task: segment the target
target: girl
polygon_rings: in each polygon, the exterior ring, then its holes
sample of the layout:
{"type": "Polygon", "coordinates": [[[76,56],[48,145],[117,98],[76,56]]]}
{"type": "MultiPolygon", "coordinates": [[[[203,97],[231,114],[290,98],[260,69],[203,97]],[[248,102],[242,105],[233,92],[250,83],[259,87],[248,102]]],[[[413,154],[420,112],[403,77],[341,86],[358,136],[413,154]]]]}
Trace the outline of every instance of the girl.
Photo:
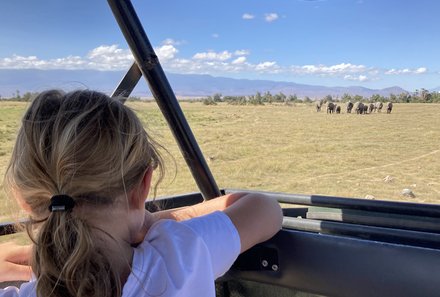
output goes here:
{"type": "Polygon", "coordinates": [[[282,213],[277,201],[259,194],[239,193],[227,195],[189,207],[152,213],[145,210],[145,201],[150,189],[153,171],[158,169],[159,182],[165,173],[158,146],[146,132],[134,112],[117,100],[95,91],[77,91],[65,94],[59,91],[52,90],[40,94],[32,103],[23,118],[5,180],[8,188],[23,209],[30,213],[31,223],[28,232],[34,242],[30,262],[34,276],[32,281],[24,284],[19,289],[10,287],[0,291],[1,296],[215,296],[214,280],[226,272],[240,253],[273,236],[281,227],[282,213]]]}

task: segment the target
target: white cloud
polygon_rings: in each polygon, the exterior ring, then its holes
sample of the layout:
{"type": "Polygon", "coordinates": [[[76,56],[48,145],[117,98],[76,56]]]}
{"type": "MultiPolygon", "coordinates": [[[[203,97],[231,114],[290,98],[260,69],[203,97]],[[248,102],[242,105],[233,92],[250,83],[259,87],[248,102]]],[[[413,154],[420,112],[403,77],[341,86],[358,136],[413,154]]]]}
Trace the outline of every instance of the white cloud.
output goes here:
{"type": "MultiPolygon", "coordinates": [[[[164,69],[180,73],[205,73],[209,74],[230,73],[253,73],[257,72],[262,73],[281,73],[299,75],[314,75],[343,77],[347,75],[346,79],[356,79],[360,81],[365,81],[367,72],[372,70],[362,65],[355,65],[348,63],[343,63],[329,66],[323,65],[279,66],[276,61],[267,61],[255,63],[255,64],[248,62],[247,56],[251,53],[247,50],[240,49],[232,52],[226,51],[217,52],[213,51],[201,52],[197,53],[190,59],[177,57],[178,51],[171,40],[166,40],[161,46],[154,48],[164,69]]],[[[127,49],[121,49],[116,45],[102,45],[90,51],[85,57],[75,56],[46,60],[42,60],[35,56],[30,56],[26,57],[15,55],[9,58],[0,59],[0,68],[27,68],[50,69],[84,69],[107,70],[127,70],[133,61],[130,51],[127,49]]],[[[419,72],[424,71],[420,67],[419,72]]]]}
{"type": "Polygon", "coordinates": [[[365,75],[360,75],[356,76],[350,75],[345,75],[344,78],[346,80],[357,81],[362,82],[369,81],[369,78],[365,75]]]}
{"type": "MultiPolygon", "coordinates": [[[[384,75],[421,75],[429,72],[427,67],[393,69],[386,69],[374,67],[368,67],[362,64],[340,63],[332,65],[315,64],[297,65],[278,65],[276,61],[255,61],[255,57],[250,58],[250,51],[246,49],[215,51],[211,50],[196,53],[191,57],[179,57],[178,42],[171,39],[166,39],[155,50],[163,67],[167,71],[178,73],[189,73],[223,75],[230,73],[252,74],[257,73],[273,73],[293,76],[293,77],[302,75],[338,78],[353,81],[362,82],[378,80],[384,75]]],[[[102,45],[90,50],[85,56],[72,55],[50,59],[41,59],[34,55],[26,56],[14,55],[4,58],[0,58],[0,68],[7,69],[26,69],[30,68],[43,69],[63,69],[74,70],[78,69],[111,70],[127,70],[134,60],[129,49],[122,49],[117,45],[102,45]]]]}
{"type": "Polygon", "coordinates": [[[367,67],[363,65],[355,65],[348,63],[339,64],[328,66],[320,64],[321,65],[314,65],[292,66],[291,68],[293,73],[302,74],[308,74],[329,75],[339,74],[352,73],[358,73],[367,71],[367,67]]]}
{"type": "Polygon", "coordinates": [[[417,74],[427,73],[425,72],[427,72],[427,68],[425,67],[421,67],[415,70],[416,75],[417,74]]]}
{"type": "Polygon", "coordinates": [[[91,50],[87,55],[84,61],[88,66],[87,68],[103,70],[115,70],[124,69],[128,67],[134,60],[130,50],[126,49],[122,49],[118,48],[118,45],[103,45],[91,50]]]}
{"type": "Polygon", "coordinates": [[[117,45],[109,45],[111,46],[106,45],[102,45],[98,47],[91,50],[87,55],[88,58],[92,59],[99,58],[103,56],[111,56],[116,54],[120,54],[122,53],[122,49],[119,49],[117,45]]]}
{"type": "Polygon", "coordinates": [[[277,13],[269,13],[265,14],[265,20],[268,22],[272,22],[278,19],[279,17],[277,13]]]}
{"type": "Polygon", "coordinates": [[[232,64],[242,64],[246,62],[246,57],[242,56],[241,56],[237,58],[230,63],[232,64]]]}
{"type": "Polygon", "coordinates": [[[169,38],[165,39],[162,43],[164,45],[179,45],[182,43],[179,41],[177,41],[173,39],[169,38]]]}
{"type": "Polygon", "coordinates": [[[429,70],[425,67],[420,67],[416,69],[403,68],[405,69],[395,69],[393,68],[388,70],[384,72],[387,75],[392,75],[411,74],[422,74],[427,72],[429,70]]]}
{"type": "Polygon", "coordinates": [[[389,75],[396,74],[400,74],[409,73],[409,69],[400,69],[400,70],[392,68],[392,69],[386,71],[385,74],[389,75]]]}
{"type": "Polygon", "coordinates": [[[32,68],[45,70],[56,69],[65,69],[69,70],[84,69],[107,70],[118,70],[127,69],[132,64],[133,60],[131,53],[128,49],[121,49],[116,45],[103,45],[89,51],[85,57],[70,55],[66,57],[56,58],[44,60],[45,59],[40,59],[36,56],[25,56],[13,55],[12,57],[0,59],[0,68],[19,69],[27,69],[32,68]]]}
{"type": "Polygon", "coordinates": [[[170,44],[167,44],[160,47],[154,48],[155,52],[161,61],[164,60],[168,60],[173,59],[178,52],[177,48],[170,44]]]}
{"type": "Polygon", "coordinates": [[[245,13],[242,15],[242,19],[246,20],[250,20],[255,18],[255,16],[253,15],[248,13],[245,13]]]}
{"type": "Polygon", "coordinates": [[[235,52],[234,50],[234,55],[240,56],[249,55],[250,53],[250,51],[248,50],[236,50],[235,52]]]}
{"type": "Polygon", "coordinates": [[[367,76],[363,75],[359,75],[358,78],[359,81],[363,82],[364,81],[368,81],[369,80],[367,76]]]}
{"type": "Polygon", "coordinates": [[[276,63],[277,62],[271,61],[266,61],[268,62],[263,62],[256,65],[255,69],[258,71],[262,71],[273,70],[277,69],[278,67],[276,63]]]}
{"type": "Polygon", "coordinates": [[[87,64],[81,57],[77,56],[69,56],[64,58],[60,58],[47,60],[41,60],[35,56],[26,56],[13,55],[12,57],[0,59],[0,68],[9,69],[27,69],[31,68],[42,69],[70,69],[68,70],[86,68],[87,64]]]}
{"type": "Polygon", "coordinates": [[[198,60],[217,60],[224,61],[229,59],[233,56],[232,55],[230,52],[226,51],[220,52],[209,51],[207,52],[196,53],[193,57],[193,59],[198,60]]]}
{"type": "Polygon", "coordinates": [[[80,57],[78,56],[67,56],[69,57],[53,59],[46,61],[42,60],[38,61],[36,61],[36,65],[41,66],[41,68],[53,69],[57,69],[62,68],[71,70],[85,67],[88,68],[93,68],[93,61],[86,61],[80,57]]]}

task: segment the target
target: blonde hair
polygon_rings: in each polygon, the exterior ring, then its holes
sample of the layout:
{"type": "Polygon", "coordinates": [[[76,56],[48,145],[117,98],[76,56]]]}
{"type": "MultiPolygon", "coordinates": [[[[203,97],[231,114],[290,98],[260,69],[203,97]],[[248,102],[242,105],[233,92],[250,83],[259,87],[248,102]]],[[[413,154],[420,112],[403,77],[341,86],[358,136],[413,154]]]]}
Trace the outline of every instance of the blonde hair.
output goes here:
{"type": "Polygon", "coordinates": [[[74,91],[66,94],[55,89],[40,94],[34,99],[23,118],[5,178],[6,185],[31,209],[31,223],[28,234],[32,235],[32,231],[36,230],[32,267],[37,279],[37,296],[118,296],[122,294],[121,276],[114,270],[102,243],[98,244],[93,228],[85,218],[81,218],[71,211],[57,212],[49,212],[50,199],[53,195],[64,194],[71,196],[75,202],[75,207],[96,207],[114,204],[115,200],[141,182],[147,169],[159,167],[159,181],[163,178],[164,171],[162,159],[158,151],[158,144],[149,137],[135,113],[116,99],[111,98],[101,93],[87,90],[74,91]]]}

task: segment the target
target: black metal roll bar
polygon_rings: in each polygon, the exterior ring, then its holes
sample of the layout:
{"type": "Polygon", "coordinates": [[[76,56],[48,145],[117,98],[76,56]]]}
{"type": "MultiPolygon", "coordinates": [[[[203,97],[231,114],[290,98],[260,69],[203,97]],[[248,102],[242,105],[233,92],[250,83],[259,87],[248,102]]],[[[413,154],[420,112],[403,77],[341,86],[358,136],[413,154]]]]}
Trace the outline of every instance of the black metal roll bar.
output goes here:
{"type": "MultiPolygon", "coordinates": [[[[277,192],[246,190],[244,191],[249,192],[266,193],[276,198],[281,203],[312,206],[319,207],[340,208],[387,213],[392,213],[406,215],[425,217],[435,217],[440,218],[440,205],[434,204],[427,204],[415,203],[378,200],[372,200],[357,198],[351,198],[332,196],[297,194],[293,194],[277,192]]],[[[243,191],[239,189],[226,189],[224,193],[229,193],[243,191]]]]}
{"type": "Polygon", "coordinates": [[[171,129],[187,164],[204,198],[209,199],[217,197],[221,195],[220,191],[208,166],[182,111],[180,106],[159,62],[158,58],[154,51],[130,1],[126,0],[108,0],[110,7],[131,50],[136,62],[132,66],[112,95],[117,95],[128,96],[134,88],[140,78],[139,73],[147,80],[150,89],[171,129]]]}

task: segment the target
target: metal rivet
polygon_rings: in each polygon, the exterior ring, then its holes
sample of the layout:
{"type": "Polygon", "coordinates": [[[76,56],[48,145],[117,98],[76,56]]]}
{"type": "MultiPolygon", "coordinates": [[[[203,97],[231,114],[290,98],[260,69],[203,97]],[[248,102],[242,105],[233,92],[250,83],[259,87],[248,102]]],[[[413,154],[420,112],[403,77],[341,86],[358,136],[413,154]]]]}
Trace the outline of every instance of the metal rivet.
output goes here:
{"type": "Polygon", "coordinates": [[[268,262],[267,260],[262,260],[261,264],[263,267],[267,267],[269,263],[268,262]]]}
{"type": "Polygon", "coordinates": [[[275,265],[271,265],[273,266],[271,267],[273,271],[278,271],[279,268],[278,265],[274,264],[275,265]]]}

